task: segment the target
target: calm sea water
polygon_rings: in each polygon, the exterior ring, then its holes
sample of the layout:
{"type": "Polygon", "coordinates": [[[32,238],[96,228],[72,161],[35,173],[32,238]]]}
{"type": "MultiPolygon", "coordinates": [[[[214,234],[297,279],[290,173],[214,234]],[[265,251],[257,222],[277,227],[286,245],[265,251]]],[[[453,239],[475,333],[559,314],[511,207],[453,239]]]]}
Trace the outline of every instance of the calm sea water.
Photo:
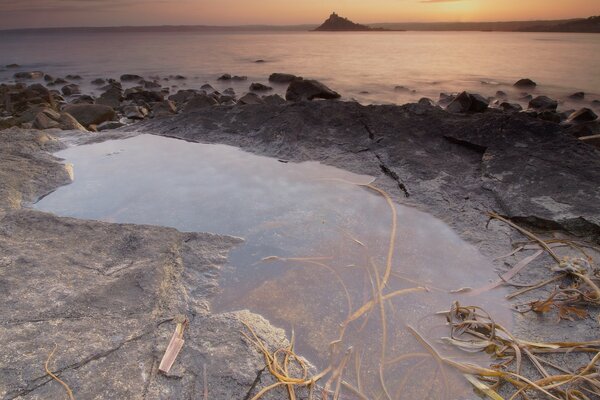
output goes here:
{"type": "MultiPolygon", "coordinates": [[[[82,75],[86,82],[98,77],[117,77],[123,73],[136,73],[145,76],[183,74],[189,78],[184,84],[176,83],[180,87],[197,87],[208,82],[220,90],[232,86],[238,93],[247,91],[249,84],[254,81],[266,83],[271,72],[286,72],[322,80],[348,99],[353,98],[365,103],[404,103],[425,96],[437,99],[440,92],[468,90],[491,96],[498,90],[507,91],[513,99],[521,98],[521,92],[511,91],[511,86],[518,78],[529,77],[541,84],[536,91],[562,99],[576,91],[586,91],[585,106],[600,97],[600,35],[594,34],[468,32],[379,32],[363,33],[267,32],[242,33],[184,32],[29,33],[0,33],[0,65],[15,63],[22,65],[24,70],[39,69],[60,77],[69,73],[82,75]],[[219,84],[215,79],[223,73],[249,76],[248,82],[219,84]],[[408,91],[393,90],[398,85],[406,87],[408,91]]],[[[0,81],[9,80],[15,70],[0,70],[0,81]]],[[[580,104],[565,103],[561,108],[573,108],[580,104]]],[[[274,87],[276,92],[283,93],[286,86],[274,87]]]]}

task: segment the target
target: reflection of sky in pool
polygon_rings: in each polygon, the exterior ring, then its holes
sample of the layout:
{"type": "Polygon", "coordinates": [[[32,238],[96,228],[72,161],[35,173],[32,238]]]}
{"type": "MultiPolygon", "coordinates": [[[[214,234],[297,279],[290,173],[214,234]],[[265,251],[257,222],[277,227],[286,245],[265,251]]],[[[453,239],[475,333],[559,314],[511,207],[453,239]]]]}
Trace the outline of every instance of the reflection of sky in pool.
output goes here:
{"type": "MultiPolygon", "coordinates": [[[[57,154],[74,165],[74,181],[38,202],[36,208],[65,216],[108,221],[171,226],[183,231],[206,231],[244,237],[247,242],[231,252],[230,266],[223,271],[222,295],[215,299],[214,309],[223,310],[247,308],[263,315],[276,325],[295,329],[298,352],[307,356],[320,367],[326,367],[328,343],[337,337],[339,325],[349,313],[348,301],[353,311],[372,297],[373,264],[382,272],[385,265],[391,222],[391,212],[384,198],[370,190],[343,181],[369,183],[372,179],[316,163],[286,163],[250,154],[229,146],[200,144],[149,135],[141,135],[133,138],[70,148],[57,154]],[[316,262],[292,261],[259,262],[269,256],[288,257],[320,257],[316,262]],[[344,296],[344,286],[350,295],[344,296]]],[[[491,265],[474,247],[465,243],[445,223],[412,208],[397,205],[398,230],[392,274],[386,292],[417,286],[427,286],[430,291],[393,299],[385,305],[389,336],[387,346],[390,359],[402,353],[423,351],[405,328],[407,324],[416,327],[432,342],[448,334],[442,318],[432,316],[436,312],[447,309],[460,295],[448,293],[453,289],[482,286],[495,278],[491,265]]],[[[377,312],[348,331],[345,346],[352,346],[364,369],[361,379],[375,398],[379,389],[377,370],[380,359],[380,318],[377,312]]],[[[419,392],[421,385],[406,383],[399,390],[412,399],[444,392],[432,361],[409,360],[386,368],[390,387],[410,370],[428,377],[427,393],[419,392]]],[[[480,305],[505,316],[507,311],[493,304],[504,304],[497,290],[475,299],[462,295],[461,301],[480,305]]],[[[348,380],[356,379],[356,372],[348,372],[348,380]]],[[[440,352],[451,351],[439,345],[440,352]]],[[[451,387],[462,387],[453,382],[451,387]]]]}

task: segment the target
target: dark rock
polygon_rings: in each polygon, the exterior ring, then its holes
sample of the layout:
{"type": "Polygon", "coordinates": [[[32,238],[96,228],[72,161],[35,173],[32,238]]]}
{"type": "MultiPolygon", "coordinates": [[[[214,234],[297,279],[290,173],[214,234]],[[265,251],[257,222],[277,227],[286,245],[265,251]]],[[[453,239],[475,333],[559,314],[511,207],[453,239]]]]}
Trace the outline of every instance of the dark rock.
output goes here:
{"type": "Polygon", "coordinates": [[[56,85],[67,84],[68,84],[68,81],[64,80],[66,79],[60,78],[56,78],[52,83],[56,85]]]}
{"type": "Polygon", "coordinates": [[[43,72],[39,71],[30,71],[26,72],[18,72],[14,74],[14,78],[17,79],[39,79],[43,78],[45,74],[43,72]]]}
{"type": "Polygon", "coordinates": [[[18,64],[16,64],[12,63],[14,64],[9,64],[4,67],[8,68],[18,68],[21,66],[18,64]]]}
{"type": "Polygon", "coordinates": [[[262,99],[265,104],[276,105],[277,105],[285,103],[285,99],[283,99],[280,95],[276,94],[271,94],[273,95],[263,96],[262,99]]]}
{"type": "Polygon", "coordinates": [[[572,94],[571,95],[567,97],[569,97],[569,99],[576,100],[583,100],[585,97],[585,93],[583,92],[577,92],[572,94]]]}
{"type": "Polygon", "coordinates": [[[557,101],[549,98],[545,96],[538,96],[534,98],[529,102],[529,108],[539,111],[555,111],[558,105],[557,101]]]}
{"type": "Polygon", "coordinates": [[[316,80],[307,80],[299,78],[291,82],[286,92],[286,100],[291,101],[295,101],[319,99],[337,99],[341,97],[338,93],[332,90],[322,83],[316,80]]]}
{"type": "Polygon", "coordinates": [[[45,108],[38,112],[33,122],[33,127],[36,129],[49,129],[56,128],[64,130],[74,130],[87,131],[74,117],[67,113],[60,113],[52,109],[45,108]]]}
{"type": "Polygon", "coordinates": [[[218,78],[217,79],[221,81],[227,81],[232,79],[232,76],[229,74],[224,74],[222,75],[218,78]]]}
{"type": "Polygon", "coordinates": [[[236,94],[233,88],[228,88],[223,91],[223,94],[234,97],[236,96],[236,94]]]}
{"type": "Polygon", "coordinates": [[[100,86],[101,85],[105,85],[106,83],[106,81],[102,78],[98,78],[91,81],[91,84],[100,86]]]}
{"type": "Polygon", "coordinates": [[[107,121],[102,123],[97,126],[97,131],[102,131],[116,129],[126,125],[125,124],[121,122],[117,121],[107,121]]]}
{"type": "Polygon", "coordinates": [[[163,102],[155,103],[152,107],[152,116],[156,118],[158,117],[169,116],[177,113],[177,109],[176,105],[173,101],[167,100],[161,101],[163,102]]]}
{"type": "Polygon", "coordinates": [[[530,79],[526,78],[525,78],[517,81],[513,86],[518,87],[516,88],[528,89],[535,88],[537,85],[537,83],[530,79]]]}
{"type": "Polygon", "coordinates": [[[438,101],[438,104],[442,106],[446,106],[452,102],[456,97],[456,95],[444,93],[440,93],[438,101]]]}
{"type": "Polygon", "coordinates": [[[203,90],[208,93],[211,93],[216,92],[216,89],[209,84],[207,83],[201,86],[201,90],[203,90]]]}
{"type": "Polygon", "coordinates": [[[70,75],[66,75],[65,78],[69,80],[80,80],[83,78],[79,75],[69,74],[70,75]]]}
{"type": "Polygon", "coordinates": [[[234,75],[231,79],[235,81],[246,81],[248,79],[247,76],[241,76],[234,75]]]}
{"type": "Polygon", "coordinates": [[[158,89],[158,90],[162,89],[162,86],[156,81],[151,81],[143,80],[139,83],[146,89],[153,89],[151,90],[158,89]]]}
{"type": "Polygon", "coordinates": [[[185,76],[181,75],[176,75],[172,77],[172,79],[177,80],[186,80],[187,78],[185,76]]]}
{"type": "Polygon", "coordinates": [[[249,88],[250,90],[255,91],[267,91],[272,90],[272,87],[264,85],[265,84],[259,83],[252,83],[249,88]]]}
{"type": "Polygon", "coordinates": [[[44,77],[44,81],[48,82],[52,82],[56,79],[55,78],[48,74],[45,74],[44,77]]]}
{"type": "Polygon", "coordinates": [[[238,101],[238,104],[246,105],[251,104],[263,104],[264,100],[254,93],[250,92],[241,97],[238,101]]]}
{"type": "Polygon", "coordinates": [[[561,116],[557,113],[554,111],[547,110],[539,112],[537,117],[542,120],[556,123],[560,123],[561,121],[561,116]]]}
{"type": "Polygon", "coordinates": [[[230,101],[234,101],[236,100],[235,96],[228,95],[224,94],[222,94],[218,96],[217,101],[221,104],[229,103],[230,101]]]}
{"type": "Polygon", "coordinates": [[[508,112],[517,112],[522,111],[522,107],[521,105],[516,103],[503,102],[498,106],[501,108],[505,111],[508,112]]]}
{"type": "Polygon", "coordinates": [[[80,94],[81,92],[79,86],[76,84],[69,84],[64,86],[63,86],[61,90],[62,94],[66,96],[70,96],[76,94],[80,94]]]}
{"type": "Polygon", "coordinates": [[[160,102],[164,100],[164,96],[162,92],[151,90],[146,90],[140,87],[136,87],[125,90],[124,94],[125,100],[130,100],[135,102],[139,105],[146,103],[160,102]]]}
{"type": "Polygon", "coordinates": [[[116,114],[113,108],[102,104],[72,104],[64,106],[63,111],[70,114],[81,124],[86,127],[93,124],[97,125],[107,121],[115,120],[116,114]]]}
{"type": "Polygon", "coordinates": [[[424,97],[420,99],[419,100],[417,104],[418,104],[422,106],[430,106],[435,107],[436,104],[435,103],[432,99],[424,97]]]}
{"type": "Polygon", "coordinates": [[[265,60],[261,59],[258,59],[253,62],[257,63],[265,63],[265,60]]]}
{"type": "Polygon", "coordinates": [[[518,100],[522,101],[526,101],[528,102],[532,100],[533,98],[534,97],[530,94],[523,94],[518,100]]]}
{"type": "Polygon", "coordinates": [[[96,103],[108,106],[115,109],[119,107],[121,103],[124,99],[123,92],[119,86],[115,86],[109,85],[107,90],[103,93],[102,93],[98,99],[96,99],[96,103]]]}
{"type": "Polygon", "coordinates": [[[92,96],[88,95],[78,95],[80,96],[76,96],[71,102],[71,104],[94,104],[95,102],[95,100],[92,96]]]}
{"type": "Polygon", "coordinates": [[[408,88],[404,86],[399,85],[394,87],[394,90],[400,92],[409,92],[412,91],[408,88]]]}
{"type": "Polygon", "coordinates": [[[469,110],[471,112],[481,112],[485,111],[488,107],[489,105],[489,101],[482,96],[478,94],[469,94],[469,95],[471,99],[471,106],[469,110]]]}
{"type": "Polygon", "coordinates": [[[217,105],[218,101],[214,97],[204,94],[197,94],[188,101],[185,105],[182,110],[183,113],[187,113],[195,111],[203,108],[210,107],[217,105]]]}
{"type": "Polygon", "coordinates": [[[507,97],[507,95],[504,91],[500,91],[500,90],[496,92],[495,96],[498,98],[502,98],[502,99],[507,97]]]}
{"type": "Polygon", "coordinates": [[[120,76],[120,80],[122,81],[129,82],[135,81],[135,82],[143,80],[143,77],[140,76],[135,74],[125,74],[120,76]]]}
{"type": "Polygon", "coordinates": [[[298,77],[292,74],[282,73],[272,73],[269,77],[268,81],[275,83],[284,84],[289,83],[298,78],[298,77]]]}
{"type": "Polygon", "coordinates": [[[471,107],[472,101],[471,96],[466,92],[462,92],[451,101],[446,108],[447,111],[454,113],[465,113],[469,111],[471,107]]]}
{"type": "Polygon", "coordinates": [[[597,119],[598,117],[591,109],[587,108],[581,108],[581,109],[570,114],[567,120],[569,122],[582,122],[593,121],[597,119]]]}
{"type": "Polygon", "coordinates": [[[183,105],[184,104],[199,94],[200,93],[196,90],[192,89],[183,89],[185,90],[180,90],[175,94],[172,95],[168,97],[168,99],[173,101],[179,106],[183,105]]]}
{"type": "Polygon", "coordinates": [[[143,119],[148,115],[148,111],[145,107],[141,106],[133,105],[125,105],[122,109],[123,115],[127,118],[134,120],[139,120],[143,119]]]}

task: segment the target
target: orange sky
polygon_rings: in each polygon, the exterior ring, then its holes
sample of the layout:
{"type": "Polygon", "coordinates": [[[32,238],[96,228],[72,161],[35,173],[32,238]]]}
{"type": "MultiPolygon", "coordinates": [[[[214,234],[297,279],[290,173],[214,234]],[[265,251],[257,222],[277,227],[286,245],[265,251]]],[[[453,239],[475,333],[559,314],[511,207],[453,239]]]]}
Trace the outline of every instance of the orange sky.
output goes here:
{"type": "Polygon", "coordinates": [[[600,15],[600,0],[292,0],[25,0],[0,0],[0,28],[9,28],[51,26],[98,26],[131,25],[192,24],[225,25],[252,24],[269,24],[282,25],[286,24],[321,23],[332,10],[357,22],[367,23],[380,22],[486,21],[543,19],[559,19],[600,15]]]}

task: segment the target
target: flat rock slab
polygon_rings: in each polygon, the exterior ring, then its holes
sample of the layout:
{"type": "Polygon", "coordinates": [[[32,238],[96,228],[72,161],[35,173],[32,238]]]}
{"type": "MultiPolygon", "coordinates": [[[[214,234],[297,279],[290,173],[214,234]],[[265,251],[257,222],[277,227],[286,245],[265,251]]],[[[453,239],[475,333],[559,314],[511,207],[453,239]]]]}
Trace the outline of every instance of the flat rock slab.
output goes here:
{"type": "MultiPolygon", "coordinates": [[[[225,263],[228,250],[241,241],[237,238],[208,234],[182,233],[170,228],[115,224],[62,218],[31,210],[9,211],[0,222],[0,326],[0,339],[3,344],[0,356],[0,398],[48,399],[66,397],[65,389],[45,373],[44,364],[51,351],[57,346],[49,368],[69,385],[78,399],[155,399],[198,398],[204,391],[204,369],[210,398],[243,399],[257,381],[258,387],[270,383],[270,374],[261,375],[265,359],[242,335],[242,320],[249,322],[269,346],[279,347],[288,344],[284,332],[271,326],[262,318],[246,311],[216,315],[209,313],[207,299],[215,292],[219,268],[225,263]],[[191,322],[185,334],[185,345],[168,377],[158,371],[158,366],[175,326],[174,318],[185,314],[191,322]]],[[[282,394],[274,392],[270,399],[282,394]]]]}

